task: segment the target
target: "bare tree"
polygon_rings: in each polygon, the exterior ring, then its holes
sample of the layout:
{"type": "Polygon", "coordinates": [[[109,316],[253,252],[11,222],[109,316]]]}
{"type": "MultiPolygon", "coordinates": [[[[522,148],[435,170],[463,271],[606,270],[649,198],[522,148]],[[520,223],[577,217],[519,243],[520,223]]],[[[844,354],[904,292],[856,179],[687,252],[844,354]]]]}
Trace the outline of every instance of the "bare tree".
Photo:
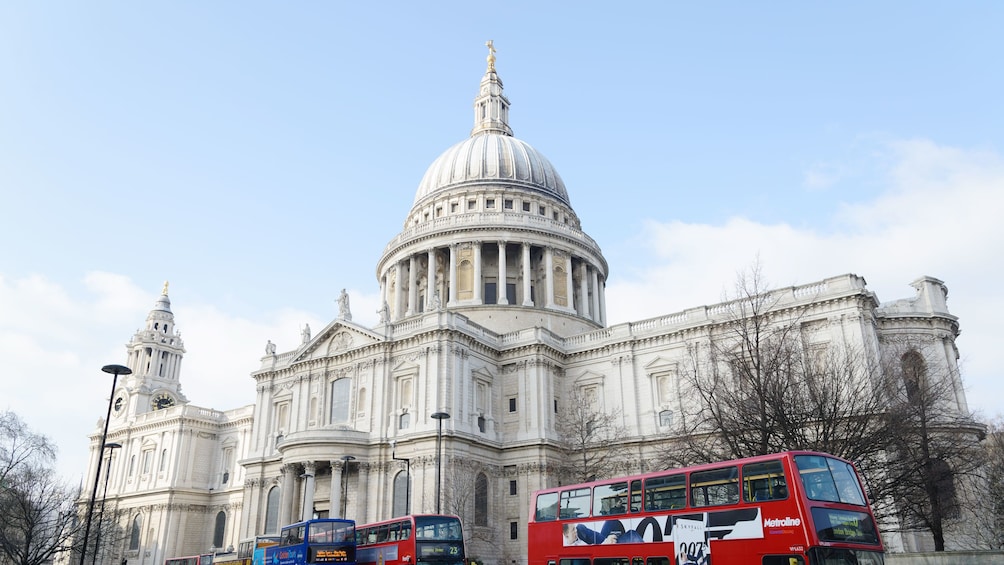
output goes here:
{"type": "Polygon", "coordinates": [[[614,475],[619,468],[622,450],[621,441],[626,435],[626,428],[619,423],[621,413],[618,408],[607,412],[601,410],[596,391],[589,389],[573,389],[567,400],[558,412],[556,420],[556,426],[566,458],[565,472],[572,482],[581,482],[614,475]]]}
{"type": "Polygon", "coordinates": [[[460,517],[464,530],[465,545],[468,549],[468,559],[477,557],[472,551],[487,547],[497,554],[501,551],[496,530],[489,525],[488,503],[489,487],[488,489],[489,473],[479,462],[466,459],[454,458],[451,462],[448,474],[444,477],[445,491],[448,495],[445,501],[445,511],[460,517]]]}
{"type": "Polygon", "coordinates": [[[24,465],[55,459],[56,449],[49,439],[43,435],[32,432],[18,415],[10,411],[2,411],[0,415],[0,485],[5,484],[8,474],[24,465]]]}
{"type": "Polygon", "coordinates": [[[889,389],[887,393],[890,403],[887,413],[891,430],[885,443],[888,456],[882,480],[872,481],[879,507],[892,504],[899,518],[901,531],[929,531],[933,539],[935,551],[945,551],[945,530],[952,521],[961,517],[965,501],[978,491],[984,477],[985,453],[979,444],[986,430],[967,414],[961,412],[955,400],[956,378],[954,367],[944,371],[930,369],[922,353],[922,344],[908,342],[887,351],[886,361],[889,389]]]}
{"type": "Polygon", "coordinates": [[[0,562],[16,565],[40,565],[51,562],[60,552],[80,550],[73,545],[78,529],[78,521],[74,502],[80,492],[58,479],[50,466],[55,450],[48,439],[29,430],[15,413],[0,413],[0,468],[3,474],[0,478],[0,549],[0,562]]]}
{"type": "Polygon", "coordinates": [[[704,341],[691,343],[685,377],[687,392],[696,400],[684,414],[686,448],[666,453],[666,463],[681,465],[764,454],[793,449],[824,451],[857,462],[864,471],[882,460],[882,442],[888,422],[883,416],[886,403],[877,393],[884,375],[868,351],[828,339],[811,340],[815,321],[807,316],[808,305],[782,300],[782,293],[770,290],[757,264],[749,272],[738,275],[734,296],[725,302],[729,315],[726,321],[710,329],[704,341]]]}

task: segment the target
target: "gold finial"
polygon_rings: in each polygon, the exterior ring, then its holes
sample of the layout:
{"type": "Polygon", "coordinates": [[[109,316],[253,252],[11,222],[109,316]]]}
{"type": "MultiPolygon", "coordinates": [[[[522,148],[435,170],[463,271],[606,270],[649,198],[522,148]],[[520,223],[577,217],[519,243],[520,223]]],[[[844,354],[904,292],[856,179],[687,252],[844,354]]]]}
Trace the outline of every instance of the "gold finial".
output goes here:
{"type": "Polygon", "coordinates": [[[496,50],[493,45],[493,40],[488,40],[485,44],[489,51],[489,54],[487,58],[488,66],[488,72],[495,72],[495,56],[496,50]]]}
{"type": "Polygon", "coordinates": [[[162,295],[168,295],[168,290],[169,282],[165,280],[164,285],[162,291],[162,295]]]}

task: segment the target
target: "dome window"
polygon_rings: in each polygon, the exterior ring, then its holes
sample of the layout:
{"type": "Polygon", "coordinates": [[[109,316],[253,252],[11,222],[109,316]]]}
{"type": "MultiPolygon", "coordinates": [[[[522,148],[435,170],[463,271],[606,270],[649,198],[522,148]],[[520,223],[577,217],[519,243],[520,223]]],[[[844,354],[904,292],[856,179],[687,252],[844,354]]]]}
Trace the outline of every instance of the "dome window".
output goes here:
{"type": "Polygon", "coordinates": [[[531,210],[531,206],[530,202],[523,202],[522,204],[522,208],[524,212],[530,212],[531,210]]]}
{"type": "Polygon", "coordinates": [[[491,198],[490,199],[486,199],[486,208],[490,209],[494,209],[495,207],[495,199],[491,198]]]}
{"type": "Polygon", "coordinates": [[[538,209],[538,211],[539,215],[544,216],[546,216],[546,210],[545,206],[541,205],[540,205],[538,209]]]}
{"type": "Polygon", "coordinates": [[[513,200],[511,199],[505,199],[504,202],[504,209],[508,210],[512,210],[514,206],[513,200]]]}
{"type": "Polygon", "coordinates": [[[451,203],[450,208],[451,213],[456,213],[458,210],[458,205],[455,201],[454,203],[451,203]]]}
{"type": "Polygon", "coordinates": [[[467,209],[470,210],[474,210],[476,206],[476,200],[470,199],[472,200],[468,200],[467,205],[467,209]]]}

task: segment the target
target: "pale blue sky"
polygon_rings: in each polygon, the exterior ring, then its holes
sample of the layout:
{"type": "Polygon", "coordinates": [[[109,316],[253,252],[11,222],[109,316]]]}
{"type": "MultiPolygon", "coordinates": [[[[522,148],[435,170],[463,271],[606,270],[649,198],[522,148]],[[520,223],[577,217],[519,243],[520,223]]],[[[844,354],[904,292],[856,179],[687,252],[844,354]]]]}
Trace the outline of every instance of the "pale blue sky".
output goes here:
{"type": "Polygon", "coordinates": [[[639,319],[715,302],[757,255],[773,285],[802,284],[849,272],[863,275],[882,302],[914,295],[908,283],[925,274],[947,282],[950,308],[961,320],[960,348],[972,406],[989,416],[1004,411],[1004,386],[992,352],[1004,338],[999,319],[1004,231],[998,219],[1004,185],[1002,74],[1004,4],[993,2],[773,3],[569,2],[89,2],[0,2],[0,323],[0,402],[58,441],[65,473],[78,477],[86,466],[86,434],[105,410],[109,384],[99,366],[125,362],[124,344],[141,325],[166,280],[188,352],[183,365],[183,390],[194,403],[223,410],[254,402],[253,370],[268,338],[287,350],[297,344],[302,323],[317,330],[334,318],[339,289],[349,289],[356,321],[376,322],[376,263],[386,243],[399,232],[425,168],[445,149],[468,136],[473,120],[472,102],[485,67],[485,40],[493,39],[515,134],[544,153],[561,173],[585,231],[599,242],[609,263],[608,312],[611,323],[639,319]]]}

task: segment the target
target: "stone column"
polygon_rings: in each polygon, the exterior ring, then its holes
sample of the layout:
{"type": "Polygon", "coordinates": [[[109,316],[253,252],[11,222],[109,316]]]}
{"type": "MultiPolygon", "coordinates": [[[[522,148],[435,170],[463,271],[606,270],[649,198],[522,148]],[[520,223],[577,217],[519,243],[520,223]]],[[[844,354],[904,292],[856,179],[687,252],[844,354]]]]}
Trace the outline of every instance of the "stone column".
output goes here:
{"type": "Polygon", "coordinates": [[[376,513],[370,511],[370,506],[367,502],[368,489],[371,484],[370,477],[370,465],[365,463],[358,464],[358,471],[359,487],[355,490],[356,496],[356,511],[354,514],[360,522],[368,523],[376,520],[376,513]]]}
{"type": "Polygon", "coordinates": [[[450,260],[449,273],[447,281],[449,289],[448,304],[453,305],[457,299],[457,266],[456,262],[457,248],[456,244],[450,244],[449,248],[450,256],[450,260]]]}
{"type": "Polygon", "coordinates": [[[330,499],[329,517],[336,518],[341,518],[342,506],[342,478],[345,466],[344,461],[331,461],[330,499]]]}
{"type": "Polygon", "coordinates": [[[545,271],[546,289],[545,294],[544,307],[554,307],[554,284],[553,261],[553,248],[549,246],[545,248],[545,271]]]}
{"type": "Polygon", "coordinates": [[[398,319],[402,318],[404,294],[403,293],[403,271],[402,264],[399,260],[395,265],[395,274],[396,282],[395,286],[394,305],[393,319],[398,319]]]}
{"type": "Polygon", "coordinates": [[[279,510],[279,522],[280,526],[291,523],[292,510],[292,506],[295,499],[294,487],[295,483],[296,466],[292,464],[284,464],[280,470],[282,475],[281,480],[281,490],[279,510]]]}
{"type": "Polygon", "coordinates": [[[474,304],[483,304],[483,291],[482,268],[482,245],[481,241],[475,241],[471,244],[473,245],[474,259],[474,279],[473,284],[474,304]]]}
{"type": "Polygon", "coordinates": [[[304,492],[302,514],[301,521],[310,520],[313,516],[314,497],[315,487],[315,475],[316,465],[314,461],[308,461],[304,463],[304,477],[303,488],[304,492]]]}
{"type": "Polygon", "coordinates": [[[497,291],[497,303],[501,305],[506,305],[508,302],[506,291],[506,277],[507,273],[506,262],[506,241],[498,241],[498,253],[499,257],[497,291]]]}
{"type": "Polygon", "coordinates": [[[570,250],[565,261],[565,270],[567,274],[566,281],[566,294],[568,302],[567,309],[574,312],[574,298],[573,294],[574,290],[574,280],[572,268],[572,256],[570,250]]]}
{"type": "Polygon", "coordinates": [[[409,260],[409,282],[408,303],[406,312],[408,316],[417,313],[417,277],[416,260],[415,256],[411,256],[409,260]]]}
{"type": "Polygon", "coordinates": [[[599,285],[597,290],[599,294],[599,318],[598,322],[603,326],[606,326],[605,299],[605,279],[599,279],[599,285]]]}
{"type": "Polygon", "coordinates": [[[522,306],[533,306],[533,303],[531,295],[531,275],[530,244],[525,241],[522,245],[522,261],[523,283],[523,297],[522,306]]]}
{"type": "Polygon", "coordinates": [[[425,304],[425,311],[428,312],[434,310],[434,295],[437,290],[436,277],[436,268],[435,249],[431,248],[428,252],[427,285],[427,290],[425,304]]]}
{"type": "Polygon", "coordinates": [[[600,313],[600,308],[599,304],[600,296],[598,281],[598,273],[595,268],[591,270],[591,279],[593,291],[592,302],[592,313],[591,317],[593,321],[600,323],[601,316],[600,313]]]}
{"type": "Polygon", "coordinates": [[[580,286],[579,315],[586,317],[590,317],[590,308],[588,288],[588,267],[585,261],[580,261],[580,286]]]}

